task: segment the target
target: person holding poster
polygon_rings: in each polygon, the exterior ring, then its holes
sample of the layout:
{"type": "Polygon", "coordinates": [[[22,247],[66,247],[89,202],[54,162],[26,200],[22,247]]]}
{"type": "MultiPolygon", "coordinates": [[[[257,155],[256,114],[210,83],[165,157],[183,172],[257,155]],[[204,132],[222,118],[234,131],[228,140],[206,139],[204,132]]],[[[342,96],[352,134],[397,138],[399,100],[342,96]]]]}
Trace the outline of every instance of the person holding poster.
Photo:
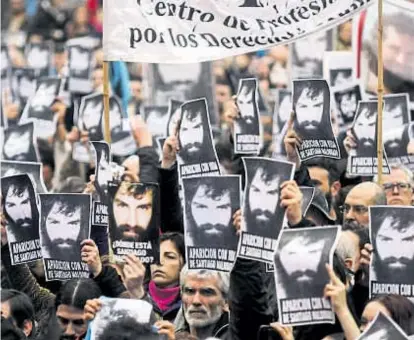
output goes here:
{"type": "Polygon", "coordinates": [[[340,159],[339,146],[333,132],[331,119],[330,104],[330,93],[328,83],[324,80],[293,80],[293,96],[292,103],[294,114],[294,129],[303,142],[298,148],[299,155],[302,161],[321,156],[336,159],[340,159]]]}
{"type": "Polygon", "coordinates": [[[4,130],[4,142],[2,152],[2,160],[17,161],[38,162],[38,154],[37,147],[34,140],[34,127],[33,123],[28,123],[26,124],[13,126],[8,128],[4,130]]]}
{"type": "Polygon", "coordinates": [[[6,227],[12,264],[24,263],[34,261],[41,258],[39,238],[39,215],[34,187],[29,175],[25,174],[22,174],[9,177],[5,177],[1,179],[1,189],[2,205],[7,224],[6,227]]]}
{"type": "Polygon", "coordinates": [[[272,253],[275,247],[276,241],[284,224],[285,216],[285,211],[280,205],[280,194],[283,183],[293,178],[294,170],[294,165],[291,163],[256,157],[243,158],[243,160],[246,176],[245,196],[243,209],[244,225],[242,229],[241,240],[238,256],[266,262],[272,262],[272,253]]]}
{"type": "Polygon", "coordinates": [[[241,117],[235,121],[235,153],[259,154],[260,149],[260,125],[258,101],[257,95],[258,93],[258,84],[256,78],[250,78],[246,79],[241,79],[239,83],[239,89],[236,102],[241,117]]]}
{"type": "Polygon", "coordinates": [[[240,209],[240,201],[241,181],[240,176],[204,176],[183,179],[183,184],[185,207],[184,206],[185,222],[185,236],[187,251],[187,261],[189,265],[189,269],[210,269],[224,271],[230,271],[235,259],[238,241],[238,237],[235,229],[233,225],[233,216],[236,211],[240,209]]]}
{"type": "Polygon", "coordinates": [[[181,177],[185,177],[210,174],[215,175],[219,174],[218,160],[212,138],[209,117],[206,103],[206,99],[199,99],[184,103],[181,107],[181,120],[179,126],[179,132],[178,136],[180,147],[177,157],[179,164],[179,168],[181,177]]]}
{"type": "Polygon", "coordinates": [[[109,188],[109,193],[111,198],[109,230],[112,248],[114,252],[114,257],[118,262],[122,262],[124,255],[131,253],[136,255],[144,264],[156,262],[158,254],[159,224],[158,186],[154,184],[132,183],[123,181],[118,184],[110,183],[109,188]]]}
{"type": "Polygon", "coordinates": [[[40,239],[45,266],[46,280],[65,280],[74,278],[89,277],[88,267],[82,262],[81,255],[81,242],[89,238],[90,232],[90,224],[91,196],[86,194],[39,194],[41,211],[40,239]]]}
{"type": "Polygon", "coordinates": [[[414,208],[410,207],[384,206],[378,206],[374,207],[370,207],[370,234],[374,250],[370,270],[370,290],[371,296],[375,296],[385,294],[390,294],[403,295],[409,297],[414,297],[411,286],[414,281],[414,208]]]}
{"type": "Polygon", "coordinates": [[[278,301],[279,319],[282,324],[291,325],[312,324],[334,322],[334,315],[330,301],[323,298],[325,286],[330,280],[326,267],[327,262],[332,265],[334,251],[340,235],[340,226],[325,227],[302,228],[282,231],[274,256],[276,291],[278,301]]]}
{"type": "Polygon", "coordinates": [[[408,337],[395,321],[389,316],[380,311],[375,318],[365,330],[357,340],[393,340],[408,340],[408,337]]]}

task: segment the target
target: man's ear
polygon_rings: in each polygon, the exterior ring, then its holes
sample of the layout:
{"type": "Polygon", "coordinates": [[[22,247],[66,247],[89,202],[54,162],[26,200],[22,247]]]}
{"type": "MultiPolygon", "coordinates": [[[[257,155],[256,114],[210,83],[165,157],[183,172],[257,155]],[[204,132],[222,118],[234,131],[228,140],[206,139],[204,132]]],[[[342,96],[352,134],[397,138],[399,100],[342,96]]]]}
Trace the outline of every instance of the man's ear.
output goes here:
{"type": "Polygon", "coordinates": [[[352,271],[353,271],[353,266],[354,262],[352,258],[346,258],[344,262],[345,262],[345,264],[346,268],[352,271]]]}
{"type": "Polygon", "coordinates": [[[30,320],[25,320],[23,324],[22,330],[24,334],[28,337],[31,335],[33,328],[33,322],[30,320]]]}
{"type": "Polygon", "coordinates": [[[331,186],[331,189],[330,187],[332,197],[336,197],[338,194],[341,188],[341,183],[339,181],[335,181],[331,186]]]}

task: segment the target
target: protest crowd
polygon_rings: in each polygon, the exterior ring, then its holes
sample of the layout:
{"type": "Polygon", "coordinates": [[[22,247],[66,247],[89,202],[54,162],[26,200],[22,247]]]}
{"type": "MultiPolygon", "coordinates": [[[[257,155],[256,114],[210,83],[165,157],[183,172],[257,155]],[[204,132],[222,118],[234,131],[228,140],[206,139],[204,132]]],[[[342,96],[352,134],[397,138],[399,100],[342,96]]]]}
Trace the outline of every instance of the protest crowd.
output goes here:
{"type": "MultiPolygon", "coordinates": [[[[223,57],[200,46],[180,54],[176,45],[196,44],[196,35],[172,34],[172,53],[152,57],[140,39],[155,40],[150,34],[177,20],[176,30],[188,28],[178,20],[198,20],[206,31],[213,18],[235,6],[254,14],[259,8],[290,1],[234,0],[202,0],[205,11],[174,1],[159,2],[127,1],[121,16],[114,8],[124,1],[98,0],[1,0],[1,339],[51,340],[225,339],[229,340],[414,339],[414,59],[414,2],[409,0],[384,0],[383,58],[384,84],[382,139],[378,138],[378,62],[376,5],[363,7],[351,17],[293,41],[223,57]],[[113,24],[117,16],[127,23],[132,3],[150,16],[164,16],[149,29],[130,28],[129,53],[142,63],[106,57],[121,47],[122,34],[113,24]],[[378,149],[384,156],[379,170],[378,149]]],[[[227,38],[213,39],[214,29],[202,39],[224,45],[227,38]]],[[[241,20],[240,31],[247,30],[248,22],[241,20]]]]}

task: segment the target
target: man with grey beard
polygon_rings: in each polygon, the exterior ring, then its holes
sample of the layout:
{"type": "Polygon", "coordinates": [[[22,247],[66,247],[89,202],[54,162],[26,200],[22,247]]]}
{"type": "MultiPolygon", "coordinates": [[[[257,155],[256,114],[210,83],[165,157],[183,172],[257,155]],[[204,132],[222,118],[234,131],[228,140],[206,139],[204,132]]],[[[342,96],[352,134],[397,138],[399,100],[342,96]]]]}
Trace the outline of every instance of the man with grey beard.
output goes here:
{"type": "Polygon", "coordinates": [[[187,332],[201,340],[205,340],[212,337],[220,339],[229,340],[254,339],[261,325],[270,323],[271,318],[268,297],[265,268],[265,264],[243,259],[237,259],[231,274],[223,272],[202,269],[190,270],[185,265],[180,274],[180,285],[182,301],[182,306],[175,320],[176,333],[187,332]],[[231,285],[231,294],[228,293],[231,285]]]}

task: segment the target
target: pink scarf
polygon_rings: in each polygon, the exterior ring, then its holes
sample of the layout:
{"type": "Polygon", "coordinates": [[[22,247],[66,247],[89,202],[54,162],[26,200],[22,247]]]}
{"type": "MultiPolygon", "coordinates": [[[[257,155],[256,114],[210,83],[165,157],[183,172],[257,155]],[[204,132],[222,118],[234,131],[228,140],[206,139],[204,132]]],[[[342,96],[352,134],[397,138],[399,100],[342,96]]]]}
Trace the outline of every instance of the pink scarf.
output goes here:
{"type": "Polygon", "coordinates": [[[167,311],[174,302],[177,301],[178,297],[180,293],[180,286],[168,288],[158,288],[153,281],[150,281],[149,286],[149,293],[153,300],[155,301],[157,305],[161,310],[163,312],[167,311]]]}

